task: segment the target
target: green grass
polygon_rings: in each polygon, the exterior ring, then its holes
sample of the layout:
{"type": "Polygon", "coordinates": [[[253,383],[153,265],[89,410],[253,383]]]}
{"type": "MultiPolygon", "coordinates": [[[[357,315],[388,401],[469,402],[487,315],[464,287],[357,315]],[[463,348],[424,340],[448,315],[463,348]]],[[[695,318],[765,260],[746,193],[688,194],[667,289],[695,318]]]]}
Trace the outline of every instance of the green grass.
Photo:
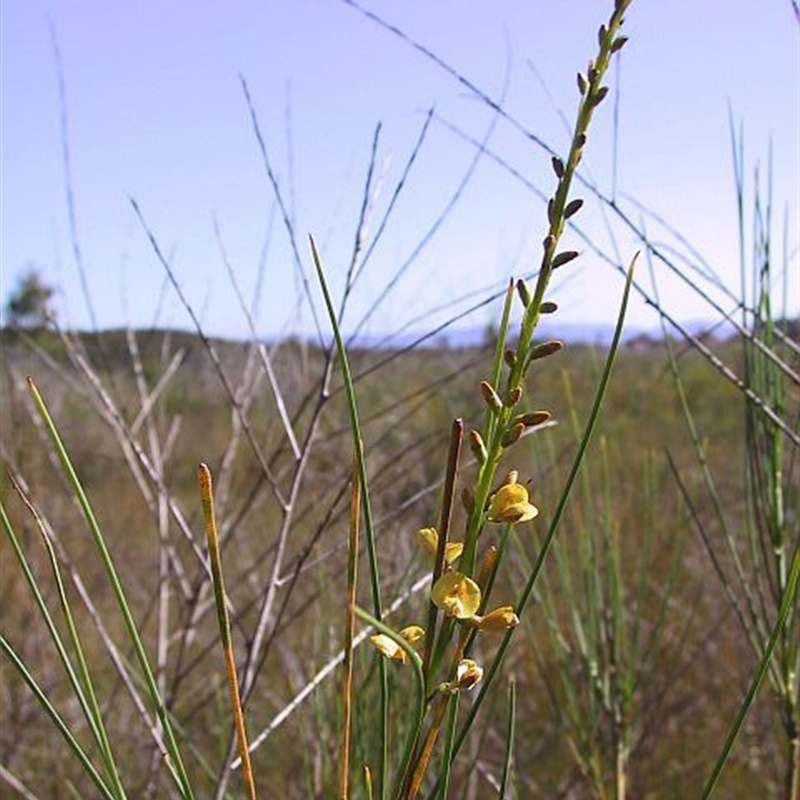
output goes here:
{"type": "MultiPolygon", "coordinates": [[[[586,503],[610,503],[630,558],[649,535],[654,537],[648,591],[655,595],[673,579],[674,593],[657,664],[645,683],[643,739],[631,764],[630,791],[656,783],[659,797],[686,797],[701,780],[738,702],[729,685],[741,685],[750,656],[693,532],[663,454],[666,447],[688,477],[695,473],[693,450],[670,375],[664,345],[623,347],[597,431],[606,439],[605,490],[592,491],[569,514],[562,550],[588,524],[586,503]],[[673,551],[683,553],[678,578],[673,578],[673,551]]],[[[434,518],[451,407],[456,407],[477,424],[483,411],[476,387],[491,351],[426,349],[409,352],[387,369],[357,383],[372,481],[379,549],[387,598],[406,585],[405,563],[423,566],[415,554],[414,531],[434,518]],[[446,398],[425,389],[450,372],[446,398]]],[[[306,555],[306,567],[292,588],[265,671],[270,683],[248,706],[248,727],[254,736],[338,649],[344,579],[347,493],[341,494],[349,472],[346,411],[340,394],[334,392],[299,500],[285,570],[288,578],[295,558],[306,555]]],[[[2,342],[5,375],[35,373],[57,418],[60,431],[99,517],[113,557],[125,567],[122,578],[151,653],[156,640],[155,602],[159,553],[156,517],[132,479],[111,430],[72,394],[65,360],[50,366],[4,335],[2,342]]],[[[551,687],[559,660],[535,643],[547,641],[545,620],[534,609],[507,659],[517,684],[516,761],[548,764],[546,770],[517,770],[518,791],[552,790],[578,775],[561,719],[562,707],[551,687]]],[[[218,463],[232,430],[228,404],[197,341],[187,336],[179,344],[196,350],[169,386],[162,405],[186,408],[167,471],[168,493],[199,538],[202,528],[193,475],[199,456],[218,463]]],[[[63,547],[104,614],[111,610],[102,569],[89,548],[87,533],[26,411],[25,388],[6,377],[1,388],[7,466],[23,474],[42,514],[53,522],[63,547]]],[[[233,635],[241,651],[270,562],[279,515],[250,453],[243,447],[231,470],[231,501],[221,520],[231,528],[222,556],[234,609],[233,635]]],[[[541,373],[557,424],[523,442],[534,498],[546,516],[575,447],[569,416],[584,417],[602,353],[581,345],[569,347],[541,373]]],[[[326,681],[253,755],[258,784],[299,797],[298,774],[320,789],[333,786],[333,775],[315,776],[315,764],[337,763],[336,687],[326,681]],[[291,757],[269,758],[271,752],[291,753],[291,757]]],[[[164,680],[174,693],[175,712],[192,745],[212,763],[218,756],[228,722],[213,618],[207,614],[199,620],[192,645],[173,644],[164,680]]],[[[744,442],[736,390],[720,379],[702,357],[690,351],[681,359],[681,373],[724,501],[735,510],[743,495],[740,471],[744,442]]],[[[2,669],[4,762],[45,796],[61,779],[83,780],[65,751],[53,745],[53,731],[9,668],[2,669]],[[38,767],[49,760],[52,768],[42,781],[38,767]]],[[[55,673],[54,656],[34,621],[32,608],[3,536],[0,542],[1,627],[62,705],[70,694],[55,673]]],[[[150,764],[148,736],[132,724],[133,712],[84,612],[75,614],[88,642],[87,656],[98,672],[99,696],[116,698],[105,714],[127,772],[144,785],[150,764]]],[[[777,732],[765,707],[757,706],[722,783],[739,798],[776,779],[777,732]]],[[[171,624],[176,632],[189,620],[202,571],[173,521],[169,537],[187,569],[185,597],[172,575],[171,624]]],[[[47,596],[53,597],[44,553],[4,474],[1,496],[47,596]]],[[[255,408],[252,422],[266,441],[280,441],[275,418],[255,408]]],[[[160,333],[140,336],[149,369],[157,375],[160,333]]],[[[232,373],[243,361],[246,345],[228,344],[224,364],[232,373]]],[[[283,374],[297,355],[293,344],[277,349],[276,368],[283,374]]],[[[357,704],[356,731],[371,726],[369,703],[357,704]]],[[[123,393],[127,358],[108,362],[123,393]]],[[[520,534],[522,551],[535,559],[537,534],[520,534]]],[[[382,354],[352,352],[355,373],[382,354]]],[[[715,347],[730,362],[741,357],[736,341],[715,347]]],[[[502,764],[502,752],[489,738],[483,759],[502,764]]],[[[419,596],[397,622],[418,618],[424,604],[419,596]]],[[[111,335],[88,339],[90,348],[114,343],[111,335]]],[[[507,567],[502,582],[522,580],[515,568],[507,567]]],[[[552,602],[566,613],[570,607],[557,592],[552,602]]],[[[363,651],[356,664],[369,671],[370,656],[363,651]]],[[[321,367],[321,354],[311,349],[308,361],[321,367]]],[[[500,706],[489,717],[505,726],[500,706]]],[[[595,455],[586,466],[593,474],[600,468],[595,455]]],[[[451,780],[465,781],[463,769],[457,766],[451,780]]],[[[402,688],[406,677],[395,673],[390,680],[402,688]]],[[[112,622],[112,636],[121,636],[120,622],[112,622]]],[[[548,587],[558,574],[547,569],[548,587]]]]}

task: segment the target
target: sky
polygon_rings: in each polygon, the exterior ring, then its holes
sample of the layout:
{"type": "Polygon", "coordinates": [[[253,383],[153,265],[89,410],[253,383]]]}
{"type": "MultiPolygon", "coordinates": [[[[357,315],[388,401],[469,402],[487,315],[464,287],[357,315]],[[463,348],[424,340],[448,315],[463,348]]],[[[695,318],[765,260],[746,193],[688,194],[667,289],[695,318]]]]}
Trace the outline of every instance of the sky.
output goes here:
{"type": "MultiPolygon", "coordinates": [[[[328,331],[307,240],[313,234],[335,295],[342,296],[374,148],[363,239],[367,246],[381,232],[348,297],[343,328],[376,336],[427,331],[477,305],[457,325],[483,329],[498,317],[498,304],[484,304],[514,277],[536,269],[546,226],[545,197],[555,189],[549,154],[529,136],[564,154],[578,101],[575,76],[596,50],[596,30],[611,12],[611,0],[360,0],[364,7],[434,54],[448,69],[343,0],[273,0],[100,2],[96,0],[1,0],[0,19],[0,301],[4,308],[22,273],[33,266],[57,290],[55,305],[60,323],[74,328],[193,327],[187,305],[208,334],[236,338],[249,336],[248,313],[259,336],[328,331]],[[273,176],[268,174],[242,86],[245,81],[273,176]],[[500,119],[474,89],[500,104],[508,116],[500,119]],[[402,178],[420,136],[422,141],[406,177],[402,178]],[[168,283],[166,261],[183,297],[168,283]]],[[[746,223],[749,238],[757,178],[762,202],[771,195],[776,290],[792,316],[798,315],[798,145],[800,130],[798,25],[790,0],[633,0],[624,28],[629,40],[607,78],[612,93],[596,113],[576,194],[587,201],[564,240],[583,254],[557,275],[551,290],[562,323],[612,324],[623,285],[618,269],[643,245],[635,229],[643,231],[710,296],[704,301],[663,263],[654,261],[655,280],[664,308],[678,320],[714,320],[734,307],[742,287],[730,120],[743,138],[746,223]]],[[[654,328],[658,320],[638,297],[628,314],[631,327],[654,328]]],[[[645,259],[637,270],[643,291],[653,292],[645,259]]]]}

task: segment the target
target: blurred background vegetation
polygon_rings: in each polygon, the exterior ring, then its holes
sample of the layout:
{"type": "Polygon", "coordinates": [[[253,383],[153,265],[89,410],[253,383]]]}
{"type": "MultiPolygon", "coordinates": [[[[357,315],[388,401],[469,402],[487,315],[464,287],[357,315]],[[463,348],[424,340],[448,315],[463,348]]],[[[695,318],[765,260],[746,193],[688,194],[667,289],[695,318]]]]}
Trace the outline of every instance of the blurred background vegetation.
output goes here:
{"type": "MultiPolygon", "coordinates": [[[[275,555],[283,514],[275,493],[286,496],[296,464],[256,355],[258,345],[213,341],[169,330],[60,337],[44,330],[2,332],[2,456],[48,521],[65,567],[82,582],[117,640],[108,590],[82,520],[31,414],[23,377],[34,374],[95,508],[150,650],[166,647],[159,675],[176,717],[199,763],[214,763],[225,749],[230,721],[206,573],[196,554],[204,548],[194,470],[202,459],[220,476],[219,505],[227,584],[234,609],[234,637],[243,650],[250,641],[275,555]],[[238,406],[247,409],[249,435],[244,435],[224,384],[234,388],[238,406]],[[159,591],[168,590],[167,621],[159,622],[159,591]]],[[[627,714],[631,723],[628,777],[630,797],[685,798],[697,792],[740,702],[756,661],[693,526],[669,460],[697,504],[697,513],[711,518],[697,461],[663,341],[643,338],[629,342],[621,352],[598,430],[600,440],[585,465],[582,489],[570,511],[545,581],[509,652],[508,671],[518,685],[517,781],[520,796],[585,797],[589,783],[574,726],[583,690],[558,678],[568,670],[583,671],[585,653],[568,628],[581,602],[581,583],[601,562],[586,561],[587,541],[612,535],[620,578],[632,588],[623,612],[639,626],[627,714]]],[[[343,612],[349,438],[343,397],[335,377],[327,399],[319,393],[327,356],[304,342],[287,340],[268,349],[296,436],[318,424],[281,561],[260,678],[246,707],[252,736],[263,730],[339,651],[343,612]]],[[[469,420],[484,412],[477,386],[492,355],[487,346],[461,349],[433,346],[404,351],[358,350],[351,352],[365,433],[386,597],[399,596],[426,568],[415,552],[415,530],[435,521],[448,431],[455,409],[469,420]]],[[[518,534],[519,555],[502,576],[501,601],[524,583],[526,559],[532,559],[577,441],[571,420],[585,415],[602,361],[602,349],[576,344],[548,361],[529,388],[530,404],[549,407],[556,422],[527,437],[520,466],[543,518],[518,534]]],[[[328,676],[278,725],[255,753],[255,770],[271,796],[306,797],[329,795],[336,773],[338,734],[337,689],[328,676]]],[[[745,513],[744,398],[700,353],[674,340],[681,380],[724,506],[734,518],[745,513]]],[[[4,665],[1,682],[3,766],[33,785],[40,797],[59,797],[68,778],[80,786],[82,779],[19,679],[4,665]]],[[[724,797],[780,797],[786,754],[766,691],[752,712],[722,781],[724,797]]],[[[0,541],[0,615],[4,632],[70,716],[69,699],[4,536],[0,541]]],[[[128,770],[144,797],[154,781],[153,745],[97,636],[90,658],[100,672],[101,698],[128,770]]],[[[475,797],[490,796],[502,756],[500,708],[493,709],[470,751],[473,767],[454,774],[475,797]]],[[[3,473],[1,498],[52,601],[52,582],[38,532],[3,473]]],[[[704,344],[727,365],[743,364],[742,341],[708,338],[704,344]]],[[[422,617],[423,594],[410,598],[396,617],[397,625],[422,617]]],[[[369,731],[370,701],[361,694],[356,726],[369,731]]],[[[796,421],[799,396],[796,384],[786,396],[787,419],[796,421]]],[[[362,668],[367,673],[373,656],[361,650],[362,668]]],[[[95,624],[88,615],[78,622],[89,631],[95,624]]],[[[393,682],[408,678],[393,670],[393,682]]]]}

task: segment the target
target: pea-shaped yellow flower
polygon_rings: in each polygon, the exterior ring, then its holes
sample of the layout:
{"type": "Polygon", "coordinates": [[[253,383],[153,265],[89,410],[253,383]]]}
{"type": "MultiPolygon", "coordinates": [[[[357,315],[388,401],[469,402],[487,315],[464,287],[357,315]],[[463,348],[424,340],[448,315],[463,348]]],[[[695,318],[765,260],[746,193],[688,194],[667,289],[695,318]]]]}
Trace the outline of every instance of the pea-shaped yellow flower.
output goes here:
{"type": "Polygon", "coordinates": [[[454,571],[449,571],[436,581],[431,591],[431,600],[448,615],[460,619],[468,619],[474,616],[480,606],[481,598],[481,592],[479,586],[471,579],[461,573],[454,571]]]}
{"type": "Polygon", "coordinates": [[[530,520],[538,515],[538,509],[530,503],[527,489],[524,485],[514,482],[502,485],[497,491],[491,501],[487,516],[490,521],[510,524],[514,524],[530,520]]]}
{"type": "MultiPolygon", "coordinates": [[[[432,527],[428,527],[419,530],[417,534],[419,542],[425,551],[434,559],[437,552],[439,538],[437,530],[432,527]]],[[[463,548],[463,543],[447,542],[445,546],[445,563],[450,564],[461,555],[463,548]]]]}
{"type": "MultiPolygon", "coordinates": [[[[386,658],[404,663],[407,663],[408,659],[406,652],[393,638],[385,634],[375,634],[370,637],[370,640],[377,650],[386,658]]],[[[412,644],[421,639],[424,635],[424,629],[416,625],[412,625],[400,630],[399,635],[408,642],[412,644]]]]}
{"type": "Polygon", "coordinates": [[[457,667],[454,681],[445,682],[439,685],[439,691],[450,694],[454,694],[462,690],[470,690],[483,678],[483,668],[478,665],[474,660],[465,658],[460,661],[457,667]]]}
{"type": "Polygon", "coordinates": [[[499,607],[485,615],[475,619],[478,629],[485,632],[503,632],[519,624],[519,619],[512,606],[507,605],[499,607]]]}

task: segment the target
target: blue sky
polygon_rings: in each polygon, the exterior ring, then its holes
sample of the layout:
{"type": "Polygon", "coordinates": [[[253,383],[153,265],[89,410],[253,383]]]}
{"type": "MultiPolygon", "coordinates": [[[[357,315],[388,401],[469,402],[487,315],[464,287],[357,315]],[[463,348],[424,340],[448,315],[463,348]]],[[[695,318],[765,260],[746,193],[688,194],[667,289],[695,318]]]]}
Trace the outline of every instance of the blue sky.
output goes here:
{"type": "MultiPolygon", "coordinates": [[[[67,211],[58,77],[51,30],[55,33],[62,61],[76,230],[94,317],[101,328],[126,325],[190,327],[190,319],[171,288],[129,200],[134,198],[206,331],[223,336],[247,336],[247,324],[228,275],[215,229],[248,303],[263,272],[255,323],[260,334],[313,331],[310,308],[299,301],[301,280],[258,148],[238,76],[246,78],[277,181],[297,232],[303,268],[312,276],[306,236],[315,235],[334,289],[341,289],[350,257],[375,127],[381,122],[368,235],[375,232],[431,107],[435,109],[427,134],[380,242],[354,288],[344,325],[352,330],[448,204],[475,157],[474,141],[486,138],[490,154],[479,159],[458,201],[366,325],[374,333],[429,328],[535,266],[545,225],[544,206],[530,186],[549,193],[555,184],[545,152],[494,113],[469,90],[421,54],[340,0],[100,3],[95,0],[4,0],[0,6],[1,42],[0,302],[4,305],[22,270],[33,263],[58,290],[57,307],[62,322],[85,329],[92,324],[76,266],[67,211]]],[[[731,291],[739,292],[738,251],[728,110],[743,130],[748,190],[758,163],[764,178],[771,149],[776,242],[782,247],[784,218],[788,224],[790,313],[798,314],[798,29],[790,0],[672,0],[668,3],[634,0],[625,27],[630,40],[609,80],[618,100],[616,139],[613,102],[602,105],[587,148],[586,177],[638,222],[641,202],[687,238],[731,291]]],[[[557,151],[565,150],[576,105],[575,73],[595,50],[597,26],[609,15],[611,0],[450,0],[362,1],[370,9],[431,50],[557,151]]],[[[552,288],[565,322],[610,322],[614,317],[622,280],[604,259],[572,237],[585,256],[570,266],[552,288]]],[[[635,235],[585,192],[587,203],[577,220],[602,254],[625,260],[640,246],[635,235]]],[[[658,266],[658,285],[665,305],[679,319],[715,318],[717,314],[658,266]]],[[[650,217],[646,230],[680,257],[686,248],[650,217]]],[[[631,310],[631,325],[654,326],[655,318],[641,302],[631,310]]],[[[461,323],[483,327],[493,318],[497,308],[488,306],[461,323]]],[[[725,292],[709,289],[725,310],[733,305],[725,292]]],[[[310,288],[319,312],[319,291],[310,288]]]]}

